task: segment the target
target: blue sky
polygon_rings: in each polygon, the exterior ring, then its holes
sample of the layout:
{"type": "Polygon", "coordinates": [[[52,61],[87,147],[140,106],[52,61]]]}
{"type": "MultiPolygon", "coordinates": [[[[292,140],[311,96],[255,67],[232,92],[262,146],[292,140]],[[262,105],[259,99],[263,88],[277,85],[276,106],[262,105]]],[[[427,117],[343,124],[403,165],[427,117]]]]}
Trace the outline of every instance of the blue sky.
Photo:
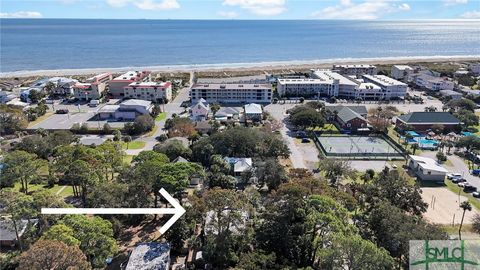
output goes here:
{"type": "Polygon", "coordinates": [[[0,17],[7,18],[92,18],[115,19],[252,19],[355,19],[376,20],[429,19],[480,19],[480,0],[347,0],[0,0],[0,17]]]}

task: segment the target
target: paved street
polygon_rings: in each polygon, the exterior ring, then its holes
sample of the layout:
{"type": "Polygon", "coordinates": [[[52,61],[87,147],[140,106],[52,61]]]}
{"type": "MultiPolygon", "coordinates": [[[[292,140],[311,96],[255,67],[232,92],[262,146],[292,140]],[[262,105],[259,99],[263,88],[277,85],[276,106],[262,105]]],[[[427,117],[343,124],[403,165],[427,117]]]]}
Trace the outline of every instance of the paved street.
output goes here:
{"type": "MultiPolygon", "coordinates": [[[[449,172],[462,174],[465,179],[471,184],[476,187],[480,190],[480,177],[474,176],[470,174],[468,167],[465,163],[461,158],[457,156],[452,154],[453,155],[447,156],[449,161],[450,160],[452,164],[452,166],[443,165],[449,172]]],[[[422,156],[428,157],[436,160],[436,156],[435,158],[436,152],[434,151],[425,151],[421,153],[421,155],[422,156]]]]}

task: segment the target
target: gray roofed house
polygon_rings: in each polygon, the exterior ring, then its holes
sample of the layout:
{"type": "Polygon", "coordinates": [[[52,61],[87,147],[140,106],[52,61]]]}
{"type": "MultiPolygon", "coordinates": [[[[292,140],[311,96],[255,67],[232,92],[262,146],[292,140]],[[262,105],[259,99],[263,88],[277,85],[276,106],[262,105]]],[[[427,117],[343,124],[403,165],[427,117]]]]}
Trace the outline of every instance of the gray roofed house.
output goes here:
{"type": "Polygon", "coordinates": [[[229,157],[225,157],[224,160],[230,165],[235,176],[237,176],[244,172],[245,172],[252,169],[253,167],[253,163],[252,158],[243,158],[229,157]]]}
{"type": "MultiPolygon", "coordinates": [[[[13,246],[16,244],[17,240],[15,229],[13,223],[10,219],[2,219],[4,220],[0,220],[0,246],[13,246]]],[[[38,220],[36,219],[31,219],[29,224],[29,220],[24,219],[19,222],[17,222],[19,237],[22,237],[26,230],[29,225],[34,226],[37,224],[38,220]]]]}
{"type": "Polygon", "coordinates": [[[168,270],[170,265],[170,244],[166,243],[151,242],[149,243],[142,243],[136,246],[132,252],[129,258],[128,263],[125,270],[168,270]]]}
{"type": "Polygon", "coordinates": [[[397,117],[397,119],[403,122],[410,124],[460,124],[460,121],[456,117],[451,114],[447,112],[413,112],[408,114],[402,115],[397,117]]]}
{"type": "Polygon", "coordinates": [[[347,106],[341,105],[337,105],[333,106],[328,106],[324,107],[329,111],[331,112],[335,111],[339,112],[342,108],[348,108],[355,112],[359,114],[363,117],[366,117],[368,113],[366,106],[356,105],[347,106]]]}
{"type": "Polygon", "coordinates": [[[431,130],[433,125],[442,125],[444,128],[443,132],[455,131],[461,123],[456,117],[451,114],[447,112],[413,112],[408,114],[402,115],[397,117],[395,125],[397,129],[402,130],[406,129],[415,131],[418,133],[425,133],[431,130]]]}
{"type": "Polygon", "coordinates": [[[234,107],[221,107],[215,114],[215,119],[220,121],[231,120],[238,120],[240,115],[241,109],[234,107]]]}
{"type": "Polygon", "coordinates": [[[179,156],[173,160],[172,163],[188,163],[189,161],[181,156],[179,156]]]}
{"type": "Polygon", "coordinates": [[[444,97],[448,97],[454,100],[457,100],[462,98],[463,97],[462,93],[457,92],[452,90],[439,90],[440,94],[444,97]]]}
{"type": "Polygon", "coordinates": [[[360,114],[349,108],[345,107],[338,111],[337,118],[338,118],[344,122],[347,122],[353,119],[358,118],[365,120],[365,118],[360,115],[360,114]]]}

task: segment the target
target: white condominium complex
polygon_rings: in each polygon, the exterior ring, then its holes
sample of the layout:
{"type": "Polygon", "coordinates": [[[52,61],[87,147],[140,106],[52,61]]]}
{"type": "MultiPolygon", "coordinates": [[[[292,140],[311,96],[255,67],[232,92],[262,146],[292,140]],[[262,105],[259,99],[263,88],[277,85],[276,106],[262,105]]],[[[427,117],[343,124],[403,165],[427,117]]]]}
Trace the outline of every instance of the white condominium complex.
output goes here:
{"type": "Polygon", "coordinates": [[[440,77],[432,76],[425,74],[421,74],[415,78],[415,83],[417,86],[425,88],[432,91],[447,90],[453,90],[454,88],[454,82],[448,78],[446,77],[440,77]]]}
{"type": "Polygon", "coordinates": [[[359,77],[363,75],[375,75],[377,74],[377,70],[376,66],[372,65],[356,64],[354,65],[333,65],[333,71],[345,75],[351,76],[351,75],[359,77]]]}
{"type": "Polygon", "coordinates": [[[109,82],[109,91],[111,95],[116,98],[124,98],[124,87],[125,87],[132,83],[137,82],[141,82],[146,81],[149,79],[151,71],[129,71],[115,78],[109,82]]]}
{"type": "Polygon", "coordinates": [[[387,76],[383,75],[364,75],[363,78],[364,82],[368,83],[372,83],[380,87],[384,94],[384,99],[388,100],[390,99],[403,98],[407,91],[407,84],[401,82],[387,76]]]}
{"type": "Polygon", "coordinates": [[[190,90],[190,95],[192,104],[197,103],[201,98],[205,99],[209,103],[216,103],[214,102],[223,103],[271,103],[272,95],[272,89],[270,84],[239,84],[235,83],[223,84],[209,83],[211,84],[194,84],[190,90]]]}
{"type": "Polygon", "coordinates": [[[156,102],[160,102],[161,103],[165,101],[170,101],[172,98],[172,86],[171,82],[134,82],[124,87],[124,98],[131,98],[156,102]]]}
{"type": "Polygon", "coordinates": [[[354,95],[355,89],[357,85],[355,82],[337,73],[330,70],[311,70],[311,78],[277,79],[277,91],[280,96],[330,96],[328,97],[337,96],[349,96],[354,95]]]}
{"type": "Polygon", "coordinates": [[[311,70],[311,74],[310,78],[280,79],[277,80],[277,91],[280,96],[292,96],[317,97],[321,96],[334,97],[338,97],[350,99],[357,99],[355,98],[380,100],[402,98],[406,95],[407,85],[403,83],[383,75],[364,75],[359,79],[346,77],[330,70],[322,69],[317,70],[311,70]]]}

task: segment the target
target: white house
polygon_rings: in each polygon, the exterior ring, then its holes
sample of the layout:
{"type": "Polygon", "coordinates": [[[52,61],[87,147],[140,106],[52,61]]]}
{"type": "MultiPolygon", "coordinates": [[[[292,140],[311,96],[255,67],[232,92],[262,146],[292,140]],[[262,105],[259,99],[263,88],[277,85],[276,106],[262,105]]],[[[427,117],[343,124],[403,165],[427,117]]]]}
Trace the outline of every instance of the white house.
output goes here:
{"type": "Polygon", "coordinates": [[[170,265],[171,261],[170,256],[170,252],[171,248],[169,243],[151,242],[146,243],[141,243],[136,246],[132,251],[129,257],[125,270],[150,270],[154,269],[159,270],[166,270],[170,269],[170,265]]]}
{"type": "Polygon", "coordinates": [[[263,109],[261,105],[259,104],[251,103],[244,105],[245,115],[245,119],[247,120],[258,121],[262,119],[263,113],[263,109]]]}
{"type": "Polygon", "coordinates": [[[208,118],[208,116],[211,110],[209,105],[206,101],[205,99],[201,98],[198,102],[190,107],[191,114],[193,119],[198,120],[204,119],[208,118]]]}
{"type": "Polygon", "coordinates": [[[234,176],[241,176],[242,173],[249,171],[253,169],[253,163],[252,158],[243,158],[229,157],[225,157],[224,159],[231,167],[232,172],[234,176]]]}
{"type": "Polygon", "coordinates": [[[430,181],[443,182],[448,171],[437,163],[435,160],[430,158],[412,155],[409,155],[408,160],[408,165],[411,170],[415,173],[420,180],[430,181]]]}

